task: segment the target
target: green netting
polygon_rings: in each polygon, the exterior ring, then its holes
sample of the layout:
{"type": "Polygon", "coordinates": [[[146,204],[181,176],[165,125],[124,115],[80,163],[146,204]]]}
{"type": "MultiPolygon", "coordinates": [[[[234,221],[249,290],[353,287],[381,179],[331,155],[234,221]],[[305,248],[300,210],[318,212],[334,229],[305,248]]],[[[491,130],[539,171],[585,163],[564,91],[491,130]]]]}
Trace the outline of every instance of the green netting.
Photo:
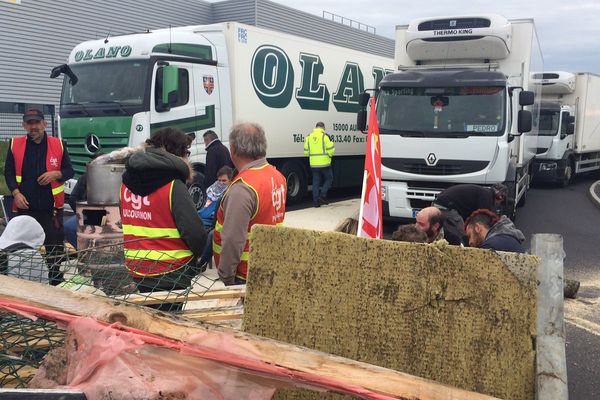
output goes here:
{"type": "MultiPolygon", "coordinates": [[[[109,297],[141,306],[148,306],[162,311],[181,314],[190,311],[188,305],[189,300],[202,300],[203,295],[212,288],[218,280],[215,273],[209,274],[205,273],[202,267],[188,264],[166,275],[136,279],[129,274],[124,264],[123,241],[69,253],[61,259],[60,270],[65,280],[59,286],[69,290],[89,293],[100,296],[109,297]]],[[[53,322],[42,319],[33,320],[3,312],[0,316],[0,387],[25,388],[37,370],[42,359],[50,350],[62,346],[64,341],[64,330],[53,322]]],[[[54,264],[55,258],[47,257],[36,250],[27,249],[0,253],[0,273],[48,285],[50,272],[48,266],[54,264]]],[[[157,263],[168,263],[169,255],[165,254],[158,257],[157,263]]]]}

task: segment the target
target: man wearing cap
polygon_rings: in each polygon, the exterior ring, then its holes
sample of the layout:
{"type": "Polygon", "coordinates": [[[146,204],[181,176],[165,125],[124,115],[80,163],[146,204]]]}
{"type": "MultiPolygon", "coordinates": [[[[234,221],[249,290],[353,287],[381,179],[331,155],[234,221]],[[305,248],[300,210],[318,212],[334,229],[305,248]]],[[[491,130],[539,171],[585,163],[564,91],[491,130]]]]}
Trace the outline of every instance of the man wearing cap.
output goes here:
{"type": "Polygon", "coordinates": [[[60,265],[64,251],[63,207],[64,203],[64,181],[73,177],[74,173],[68,153],[60,139],[47,135],[45,131],[47,123],[42,112],[37,109],[29,109],[23,116],[23,128],[27,131],[27,135],[11,139],[11,143],[7,153],[4,172],[6,183],[14,198],[13,203],[13,211],[20,215],[29,215],[36,219],[43,228],[46,236],[44,243],[50,272],[49,276],[51,284],[57,285],[63,280],[60,265]]]}

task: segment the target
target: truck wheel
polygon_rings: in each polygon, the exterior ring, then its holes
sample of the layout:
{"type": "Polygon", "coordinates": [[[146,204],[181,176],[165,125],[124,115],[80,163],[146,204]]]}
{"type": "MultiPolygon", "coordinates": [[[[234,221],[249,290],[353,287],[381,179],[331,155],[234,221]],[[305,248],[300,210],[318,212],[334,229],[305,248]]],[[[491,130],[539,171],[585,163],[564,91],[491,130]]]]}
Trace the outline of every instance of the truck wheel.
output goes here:
{"type": "Polygon", "coordinates": [[[194,178],[192,184],[189,186],[188,190],[193,202],[197,209],[201,209],[204,204],[206,200],[206,193],[203,182],[204,182],[204,174],[195,170],[194,178]]]}
{"type": "Polygon", "coordinates": [[[286,179],[287,185],[287,201],[289,204],[298,203],[305,195],[307,191],[307,179],[303,168],[297,162],[286,162],[281,168],[281,172],[286,179]]]}
{"type": "Polygon", "coordinates": [[[568,186],[571,180],[573,171],[572,164],[569,160],[566,166],[565,165],[565,170],[562,178],[559,182],[560,187],[564,188],[568,186]]]}

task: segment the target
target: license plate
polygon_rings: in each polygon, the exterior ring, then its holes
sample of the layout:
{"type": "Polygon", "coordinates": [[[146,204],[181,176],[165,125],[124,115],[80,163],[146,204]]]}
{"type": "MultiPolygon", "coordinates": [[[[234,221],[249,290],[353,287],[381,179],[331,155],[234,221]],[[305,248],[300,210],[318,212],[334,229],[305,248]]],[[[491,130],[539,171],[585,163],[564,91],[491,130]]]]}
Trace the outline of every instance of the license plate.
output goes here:
{"type": "Polygon", "coordinates": [[[417,213],[421,210],[419,209],[413,209],[412,212],[412,218],[416,218],[417,213]]]}

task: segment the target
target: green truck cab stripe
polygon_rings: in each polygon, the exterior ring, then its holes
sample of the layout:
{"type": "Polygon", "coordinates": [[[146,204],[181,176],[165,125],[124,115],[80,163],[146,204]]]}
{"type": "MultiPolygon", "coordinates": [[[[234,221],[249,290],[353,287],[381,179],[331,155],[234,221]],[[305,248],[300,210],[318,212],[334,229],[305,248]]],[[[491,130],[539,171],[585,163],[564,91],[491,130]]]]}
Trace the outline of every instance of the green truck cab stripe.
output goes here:
{"type": "Polygon", "coordinates": [[[205,107],[205,115],[203,115],[180,119],[151,124],[151,134],[154,134],[158,130],[165,127],[170,127],[179,129],[186,133],[215,127],[215,105],[211,105],[205,107]]]}

